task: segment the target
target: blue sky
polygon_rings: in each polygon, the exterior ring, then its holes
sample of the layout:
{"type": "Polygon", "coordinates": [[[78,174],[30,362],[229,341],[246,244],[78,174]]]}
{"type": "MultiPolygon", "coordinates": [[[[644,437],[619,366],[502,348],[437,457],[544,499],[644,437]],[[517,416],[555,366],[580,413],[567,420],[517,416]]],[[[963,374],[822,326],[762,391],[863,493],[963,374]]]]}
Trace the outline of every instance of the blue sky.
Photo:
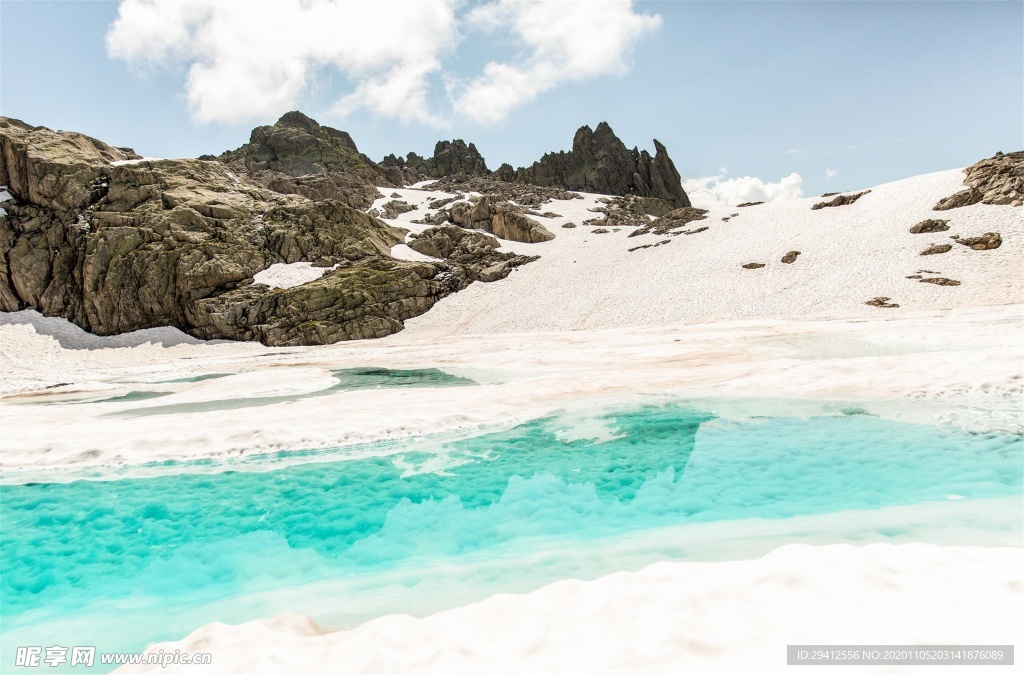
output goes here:
{"type": "Polygon", "coordinates": [[[402,7],[363,3],[355,15],[339,9],[337,27],[324,19],[285,29],[281,18],[246,9],[252,28],[236,15],[194,24],[191,47],[176,39],[173,16],[145,17],[147,0],[128,0],[140,13],[122,26],[114,49],[105,40],[119,14],[119,2],[2,0],[0,4],[0,114],[53,128],[77,130],[154,157],[192,156],[235,148],[247,140],[250,129],[295,106],[324,123],[350,131],[362,151],[377,160],[389,152],[430,154],[436,139],[460,137],[477,144],[492,169],[506,161],[520,167],[548,151],[568,148],[576,127],[606,120],[628,145],[652,149],[652,137],[665,142],[684,177],[757,178],[771,184],[795,172],[805,195],[863,187],[912,175],[970,164],[999,151],[1024,149],[1024,2],[680,2],[588,3],[589,20],[575,15],[566,34],[555,25],[570,5],[555,3],[536,16],[527,17],[522,4],[418,2],[421,15],[399,21],[402,7]],[[191,68],[222,64],[227,75],[196,77],[192,91],[185,87],[191,68]],[[417,105],[396,104],[396,88],[408,85],[417,105]],[[249,48],[249,62],[223,63],[249,48]],[[306,70],[276,72],[283,62],[306,70]],[[253,88],[240,81],[253,72],[253,88]],[[196,37],[207,27],[212,38],[196,37]]]}

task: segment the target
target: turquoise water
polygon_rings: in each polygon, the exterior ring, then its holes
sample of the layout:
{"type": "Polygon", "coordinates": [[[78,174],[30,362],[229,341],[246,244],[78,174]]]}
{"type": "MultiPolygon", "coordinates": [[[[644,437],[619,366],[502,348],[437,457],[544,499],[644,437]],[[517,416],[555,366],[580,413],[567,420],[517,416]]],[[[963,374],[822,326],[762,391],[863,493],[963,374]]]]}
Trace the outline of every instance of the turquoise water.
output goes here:
{"type": "MultiPolygon", "coordinates": [[[[683,404],[601,413],[582,423],[555,415],[506,430],[448,442],[404,441],[400,447],[380,446],[392,454],[340,461],[300,464],[267,471],[169,475],[118,480],[0,486],[0,613],[4,629],[21,637],[49,633],[58,620],[64,632],[77,630],[73,619],[106,608],[138,608],[146,614],[190,608],[188,629],[169,622],[135,622],[126,614],[118,648],[142,648],[148,641],[178,638],[201,623],[228,618],[217,614],[215,603],[312,583],[358,577],[372,590],[374,577],[401,568],[440,566],[452,560],[517,549],[551,550],[662,528],[756,517],[774,519],[942,500],[1019,497],[1023,489],[1021,436],[965,433],[865,416],[852,407],[835,416],[727,421],[683,404]]],[[[231,620],[262,617],[279,610],[305,611],[282,600],[285,606],[237,602],[231,620]]]]}

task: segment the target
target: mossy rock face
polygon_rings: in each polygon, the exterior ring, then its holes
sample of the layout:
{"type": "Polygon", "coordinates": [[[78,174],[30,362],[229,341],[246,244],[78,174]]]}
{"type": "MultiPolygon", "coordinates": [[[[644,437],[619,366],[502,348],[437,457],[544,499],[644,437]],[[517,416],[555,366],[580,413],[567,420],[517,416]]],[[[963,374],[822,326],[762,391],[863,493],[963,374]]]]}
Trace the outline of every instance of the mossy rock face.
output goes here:
{"type": "MultiPolygon", "coordinates": [[[[389,258],[390,248],[404,240],[405,231],[388,225],[337,200],[316,201],[275,192],[218,161],[190,160],[147,161],[115,166],[110,162],[133,158],[97,140],[0,118],[0,184],[6,184],[13,198],[3,203],[8,215],[0,215],[0,311],[34,308],[46,315],[63,317],[96,334],[112,334],[159,326],[175,326],[197,337],[260,340],[268,344],[321,344],[338,340],[382,336],[401,329],[403,320],[428,310],[437,300],[464,287],[471,278],[461,266],[440,262],[410,263],[389,258]],[[316,282],[276,291],[251,283],[254,275],[272,264],[302,261],[338,268],[316,282]]],[[[327,129],[336,153],[318,155],[324,165],[360,161],[344,138],[327,129]]]]}
{"type": "Polygon", "coordinates": [[[283,345],[326,344],[344,340],[384,337],[402,329],[404,320],[425,313],[440,299],[467,286],[470,280],[455,270],[439,264],[406,262],[380,256],[359,261],[328,272],[318,280],[292,288],[271,291],[264,285],[252,284],[194,304],[195,321],[206,328],[195,333],[200,337],[226,337],[243,340],[258,340],[266,344],[283,345]]]}
{"type": "Polygon", "coordinates": [[[252,131],[249,142],[236,150],[224,153],[217,159],[230,167],[236,174],[246,176],[276,192],[301,195],[314,200],[336,200],[358,209],[367,209],[378,196],[376,185],[393,185],[387,172],[361,153],[348,133],[322,125],[296,110],[283,115],[274,125],[258,127],[252,131]]]}
{"type": "Polygon", "coordinates": [[[505,278],[517,267],[536,260],[538,256],[528,256],[497,251],[501,244],[496,238],[479,232],[469,231],[450,225],[427,228],[411,240],[408,245],[415,251],[459,265],[471,280],[489,282],[505,278]]]}

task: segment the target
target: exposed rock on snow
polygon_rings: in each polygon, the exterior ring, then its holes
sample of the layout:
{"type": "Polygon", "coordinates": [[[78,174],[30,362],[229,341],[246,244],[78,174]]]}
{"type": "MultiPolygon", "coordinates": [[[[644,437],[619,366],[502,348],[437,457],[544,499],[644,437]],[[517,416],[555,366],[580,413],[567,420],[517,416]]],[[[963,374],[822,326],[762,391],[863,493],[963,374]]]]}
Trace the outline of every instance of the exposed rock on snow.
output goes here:
{"type": "Polygon", "coordinates": [[[972,237],[962,238],[954,235],[953,239],[958,243],[967,246],[973,250],[989,250],[999,248],[1002,243],[1002,239],[999,233],[989,232],[977,237],[972,237]]]}
{"type": "Polygon", "coordinates": [[[476,281],[490,282],[507,277],[514,268],[538,259],[538,256],[527,256],[496,251],[500,244],[494,237],[478,232],[468,231],[454,226],[448,225],[440,227],[433,227],[413,236],[407,245],[419,253],[459,264],[465,268],[470,278],[476,281]]]}
{"type": "Polygon", "coordinates": [[[852,204],[861,197],[871,192],[871,189],[854,194],[840,195],[829,201],[817,203],[812,206],[813,211],[828,207],[834,207],[852,204]]]}
{"type": "Polygon", "coordinates": [[[929,247],[922,251],[921,251],[920,255],[931,255],[940,254],[948,252],[952,249],[952,245],[948,244],[937,244],[929,247]]]}
{"type": "Polygon", "coordinates": [[[781,262],[786,264],[790,264],[794,263],[801,252],[799,251],[790,251],[782,257],[781,262]]]}
{"type": "Polygon", "coordinates": [[[889,302],[891,298],[883,296],[879,296],[881,297],[876,297],[866,302],[865,304],[872,306],[884,308],[898,308],[899,304],[889,302]]]}
{"type": "Polygon", "coordinates": [[[525,216],[519,208],[509,202],[498,201],[493,197],[485,195],[474,202],[456,202],[450,208],[435,215],[435,223],[440,224],[448,220],[465,229],[479,229],[506,240],[527,243],[537,243],[554,239],[554,234],[541,224],[525,216]]]}
{"type": "Polygon", "coordinates": [[[966,175],[964,183],[968,188],[943,199],[935,205],[934,210],[947,210],[980,203],[995,205],[1021,206],[1024,201],[1024,150],[1008,154],[998,153],[963,170],[966,175]]]}
{"type": "Polygon", "coordinates": [[[692,222],[706,219],[708,211],[704,209],[689,207],[685,207],[671,211],[666,215],[635,230],[628,236],[633,237],[649,234],[662,235],[675,232],[692,222]]]}
{"type": "Polygon", "coordinates": [[[909,232],[913,234],[942,232],[949,230],[948,220],[927,219],[911,227],[909,232]]]}

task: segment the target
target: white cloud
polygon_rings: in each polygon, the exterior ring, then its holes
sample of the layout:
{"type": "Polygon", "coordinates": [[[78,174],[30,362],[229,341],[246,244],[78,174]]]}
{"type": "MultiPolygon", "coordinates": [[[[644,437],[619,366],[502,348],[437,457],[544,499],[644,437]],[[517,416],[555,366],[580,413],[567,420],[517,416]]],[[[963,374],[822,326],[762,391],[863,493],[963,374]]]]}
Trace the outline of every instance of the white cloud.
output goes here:
{"type": "Polygon", "coordinates": [[[833,169],[829,168],[825,168],[825,179],[830,180],[838,174],[838,170],[833,169]]]}
{"type": "Polygon", "coordinates": [[[301,95],[311,87],[322,68],[337,70],[353,82],[349,91],[340,95],[331,111],[341,116],[362,107],[384,116],[441,126],[453,113],[484,124],[500,122],[514,109],[563,83],[627,72],[626,60],[638,39],[660,24],[660,17],[633,12],[632,0],[604,0],[597,2],[550,0],[499,0],[481,5],[452,0],[121,0],[117,17],[107,33],[107,53],[134,68],[186,65],[185,95],[194,117],[201,122],[236,122],[273,117],[295,107],[301,95]],[[507,63],[487,62],[479,76],[458,82],[443,67],[466,29],[507,37],[524,52],[522,58],[507,63]],[[453,110],[431,110],[430,88],[443,80],[453,110]]]}
{"type": "Polygon", "coordinates": [[[724,169],[719,175],[707,177],[683,179],[683,186],[694,206],[706,208],[724,206],[733,206],[747,202],[765,202],[800,198],[803,194],[802,186],[803,178],[795,172],[773,183],[749,176],[725,179],[724,169]]]}
{"type": "Polygon", "coordinates": [[[660,16],[634,13],[631,0],[603,0],[599,2],[586,2],[498,0],[475,8],[469,13],[468,22],[495,33],[510,34],[530,52],[525,58],[515,63],[487,63],[482,75],[466,83],[448,86],[455,109],[477,122],[492,123],[504,119],[511,111],[564,82],[581,81],[605,75],[626,73],[625,59],[638,39],[661,24],[660,16]]]}
{"type": "Polygon", "coordinates": [[[159,66],[182,62],[190,65],[184,92],[196,120],[232,122],[275,116],[292,108],[320,66],[331,66],[354,79],[356,91],[338,103],[345,109],[366,105],[383,114],[409,120],[436,122],[426,107],[427,76],[441,68],[442,57],[453,50],[457,39],[456,0],[376,0],[372,3],[349,0],[121,0],[118,16],[107,33],[107,53],[132,65],[159,66]]]}

